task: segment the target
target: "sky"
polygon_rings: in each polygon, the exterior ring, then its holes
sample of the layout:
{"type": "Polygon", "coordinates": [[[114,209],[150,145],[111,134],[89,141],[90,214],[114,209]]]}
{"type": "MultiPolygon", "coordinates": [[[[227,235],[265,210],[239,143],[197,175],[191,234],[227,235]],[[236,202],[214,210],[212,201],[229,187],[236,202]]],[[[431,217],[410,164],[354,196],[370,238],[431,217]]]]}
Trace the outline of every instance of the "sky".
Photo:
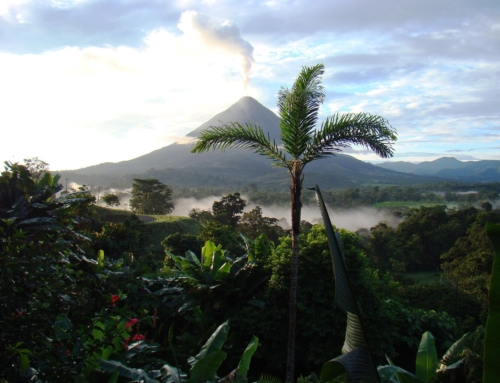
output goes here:
{"type": "MultiPolygon", "coordinates": [[[[0,160],[21,162],[25,158],[37,157],[49,163],[52,170],[76,169],[104,162],[116,162],[132,159],[175,142],[246,95],[253,97],[271,110],[276,111],[276,96],[281,86],[290,87],[303,66],[325,64],[324,83],[326,94],[319,121],[337,112],[365,112],[383,116],[399,134],[392,161],[422,162],[452,156],[465,161],[491,159],[500,161],[500,0],[335,0],[314,2],[298,0],[0,0],[0,160]]],[[[355,147],[345,152],[364,161],[382,161],[377,156],[361,147],[355,147]]]]}

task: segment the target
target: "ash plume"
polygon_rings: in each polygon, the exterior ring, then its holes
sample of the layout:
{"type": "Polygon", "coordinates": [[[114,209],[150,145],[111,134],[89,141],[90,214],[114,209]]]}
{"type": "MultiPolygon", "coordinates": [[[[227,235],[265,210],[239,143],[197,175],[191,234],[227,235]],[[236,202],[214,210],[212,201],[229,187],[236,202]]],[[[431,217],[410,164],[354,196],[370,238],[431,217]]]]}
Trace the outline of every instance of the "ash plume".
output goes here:
{"type": "Polygon", "coordinates": [[[197,34],[205,44],[214,49],[221,49],[233,54],[240,56],[242,64],[242,69],[244,80],[245,93],[248,94],[248,88],[251,68],[254,61],[253,56],[253,46],[247,41],[243,39],[239,27],[231,21],[227,20],[219,26],[215,24],[213,20],[208,16],[194,11],[187,11],[182,14],[178,24],[178,28],[187,35],[192,34],[197,34]]]}

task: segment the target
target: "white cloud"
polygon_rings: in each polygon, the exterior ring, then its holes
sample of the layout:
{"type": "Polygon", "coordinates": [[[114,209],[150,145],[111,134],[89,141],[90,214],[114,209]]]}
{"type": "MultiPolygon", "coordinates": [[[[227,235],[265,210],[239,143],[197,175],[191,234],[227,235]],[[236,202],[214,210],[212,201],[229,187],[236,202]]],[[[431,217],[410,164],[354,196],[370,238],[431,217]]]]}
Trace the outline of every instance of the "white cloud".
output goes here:
{"type": "Polygon", "coordinates": [[[236,26],[227,24],[218,29],[208,17],[190,12],[181,17],[182,35],[174,34],[162,29],[155,30],[147,35],[144,48],[116,47],[92,47],[84,48],[68,47],[35,55],[19,55],[0,53],[0,103],[3,111],[0,115],[0,125],[8,128],[0,146],[0,151],[9,157],[13,155],[31,157],[34,153],[51,164],[52,169],[69,168],[107,161],[118,161],[133,158],[173,142],[169,136],[181,137],[245,94],[241,69],[242,48],[237,45],[243,41],[236,26]],[[19,133],[34,140],[15,153],[10,153],[13,142],[19,139],[19,133]],[[66,147],[87,147],[93,158],[75,157],[66,147]],[[211,34],[205,37],[206,27],[188,23],[193,18],[206,23],[211,34]],[[190,113],[180,112],[188,109],[190,113]]]}
{"type": "Polygon", "coordinates": [[[22,16],[16,11],[19,7],[31,1],[32,0],[0,0],[0,22],[2,17],[3,19],[12,22],[22,19],[22,16]]]}

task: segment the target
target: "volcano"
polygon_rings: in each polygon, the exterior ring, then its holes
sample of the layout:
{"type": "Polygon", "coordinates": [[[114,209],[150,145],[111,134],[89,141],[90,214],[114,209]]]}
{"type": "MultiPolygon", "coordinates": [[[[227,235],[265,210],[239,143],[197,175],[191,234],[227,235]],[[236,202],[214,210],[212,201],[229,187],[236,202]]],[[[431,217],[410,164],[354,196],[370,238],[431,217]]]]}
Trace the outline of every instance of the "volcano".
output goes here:
{"type": "MultiPolygon", "coordinates": [[[[264,188],[284,190],[289,184],[289,176],[284,169],[275,167],[270,159],[241,148],[228,149],[224,152],[214,151],[198,154],[191,154],[192,143],[183,144],[177,142],[147,154],[131,160],[114,163],[104,163],[69,172],[62,172],[64,176],[78,182],[90,185],[107,185],[114,179],[156,178],[168,184],[191,187],[221,187],[246,185],[253,182],[264,188]]],[[[396,172],[366,163],[348,155],[341,154],[309,163],[305,169],[305,186],[319,184],[324,188],[360,186],[367,183],[404,184],[430,181],[424,177],[396,172]]],[[[280,119],[270,110],[251,97],[244,97],[226,110],[216,115],[196,129],[186,135],[194,139],[206,128],[232,122],[237,122],[243,125],[247,123],[260,126],[265,133],[280,143],[280,119]]]]}

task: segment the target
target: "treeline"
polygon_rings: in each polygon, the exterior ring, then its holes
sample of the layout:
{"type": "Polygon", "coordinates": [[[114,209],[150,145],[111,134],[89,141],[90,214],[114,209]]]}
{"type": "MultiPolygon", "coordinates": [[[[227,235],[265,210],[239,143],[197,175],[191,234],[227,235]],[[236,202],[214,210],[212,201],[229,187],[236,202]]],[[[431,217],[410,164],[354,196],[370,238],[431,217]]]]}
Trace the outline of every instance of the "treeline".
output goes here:
{"type": "MultiPolygon", "coordinates": [[[[435,203],[476,204],[487,201],[493,202],[498,198],[500,191],[500,183],[476,183],[442,182],[437,183],[407,186],[377,186],[358,188],[332,189],[323,192],[325,200],[330,206],[345,208],[361,206],[372,206],[378,203],[397,201],[435,203]]],[[[288,192],[278,192],[261,189],[255,184],[250,184],[239,189],[196,188],[194,189],[172,186],[174,199],[181,197],[199,199],[212,196],[238,192],[245,196],[254,203],[263,206],[268,206],[273,204],[282,205],[288,204],[290,197],[288,192]]],[[[314,193],[308,190],[303,190],[302,203],[315,203],[314,193]]]]}

